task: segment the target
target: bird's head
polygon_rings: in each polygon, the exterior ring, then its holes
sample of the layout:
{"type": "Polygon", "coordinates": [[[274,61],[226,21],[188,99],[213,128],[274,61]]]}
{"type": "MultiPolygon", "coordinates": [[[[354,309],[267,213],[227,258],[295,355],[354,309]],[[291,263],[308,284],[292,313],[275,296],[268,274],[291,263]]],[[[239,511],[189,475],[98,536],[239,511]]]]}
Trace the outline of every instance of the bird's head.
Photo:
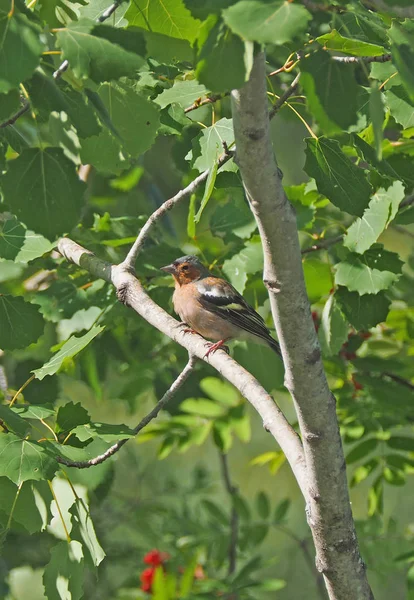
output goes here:
{"type": "Polygon", "coordinates": [[[200,279],[209,275],[208,269],[201,263],[197,257],[189,255],[177,259],[169,265],[160,268],[162,270],[173,275],[174,278],[179,285],[184,285],[196,280],[200,279]]]}

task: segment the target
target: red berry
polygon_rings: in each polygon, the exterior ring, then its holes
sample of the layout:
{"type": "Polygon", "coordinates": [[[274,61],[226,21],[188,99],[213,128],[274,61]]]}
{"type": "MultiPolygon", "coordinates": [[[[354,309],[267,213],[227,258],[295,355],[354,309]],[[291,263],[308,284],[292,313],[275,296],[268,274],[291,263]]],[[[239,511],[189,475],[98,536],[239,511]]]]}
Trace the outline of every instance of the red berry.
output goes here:
{"type": "Polygon", "coordinates": [[[140,576],[141,584],[141,589],[149,594],[152,590],[152,585],[155,573],[155,567],[149,567],[142,572],[140,576]]]}

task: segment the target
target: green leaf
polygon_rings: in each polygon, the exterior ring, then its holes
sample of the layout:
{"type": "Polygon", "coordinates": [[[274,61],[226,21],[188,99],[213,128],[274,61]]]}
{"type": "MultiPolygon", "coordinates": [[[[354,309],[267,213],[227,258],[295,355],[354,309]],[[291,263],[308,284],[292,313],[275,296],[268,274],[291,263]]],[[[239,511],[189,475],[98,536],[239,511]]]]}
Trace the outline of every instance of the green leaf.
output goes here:
{"type": "Polygon", "coordinates": [[[193,18],[181,0],[151,0],[151,3],[144,0],[135,0],[130,5],[124,17],[128,20],[130,26],[135,26],[153,32],[162,34],[170,37],[187,40],[192,44],[196,39],[201,22],[193,18]]]}
{"type": "Polygon", "coordinates": [[[346,340],[348,336],[348,324],[340,308],[336,302],[335,297],[331,295],[325,305],[322,315],[321,322],[318,334],[323,353],[328,356],[336,355],[339,351],[346,340]]]}
{"type": "Polygon", "coordinates": [[[347,128],[355,123],[357,119],[357,103],[358,87],[355,77],[354,66],[333,60],[328,52],[319,50],[300,62],[301,73],[301,84],[305,91],[308,107],[326,134],[332,134],[347,128]]]}
{"type": "Polygon", "coordinates": [[[13,432],[17,434],[22,437],[26,436],[30,429],[30,425],[22,418],[18,415],[11,409],[7,406],[3,405],[0,405],[0,420],[6,425],[8,430],[13,432]]]}
{"type": "Polygon", "coordinates": [[[207,499],[203,499],[201,503],[205,509],[213,519],[225,527],[228,527],[230,520],[229,516],[225,513],[219,505],[207,499]]]}
{"type": "Polygon", "coordinates": [[[142,154],[151,147],[154,142],[160,124],[158,107],[132,85],[128,83],[119,84],[115,83],[110,84],[106,83],[99,88],[99,96],[107,110],[110,118],[118,134],[123,147],[131,156],[136,157],[142,154]]]}
{"type": "Polygon", "coordinates": [[[224,204],[218,205],[210,220],[210,229],[215,236],[224,237],[228,235],[234,235],[242,239],[249,238],[256,228],[256,224],[253,215],[243,194],[238,194],[239,188],[229,188],[230,199],[224,204]]]}
{"type": "Polygon", "coordinates": [[[251,240],[247,241],[244,248],[239,253],[234,255],[231,259],[227,260],[223,263],[223,272],[235,288],[241,293],[243,293],[247,279],[248,274],[252,274],[262,270],[263,266],[263,252],[259,236],[254,236],[251,240]]]}
{"type": "Polygon", "coordinates": [[[4,350],[11,350],[19,348],[23,348],[37,341],[39,337],[43,334],[44,326],[44,321],[37,307],[27,302],[21,297],[16,297],[0,294],[0,321],[1,325],[0,332],[0,347],[4,350]]]}
{"type": "Polygon", "coordinates": [[[223,418],[221,419],[215,419],[213,427],[213,438],[216,445],[222,453],[227,453],[231,447],[232,443],[232,432],[231,421],[227,419],[223,418]]]}
{"type": "Polygon", "coordinates": [[[204,417],[218,417],[224,415],[226,411],[224,407],[210,400],[202,398],[189,398],[180,403],[180,409],[184,412],[197,415],[204,417]]]}
{"type": "Polygon", "coordinates": [[[271,578],[273,579],[265,579],[261,581],[260,582],[256,589],[266,592],[278,591],[282,589],[287,585],[286,581],[279,579],[271,578]]]}
{"type": "Polygon", "coordinates": [[[62,600],[62,589],[67,590],[64,597],[73,600],[80,600],[83,596],[84,561],[82,545],[79,541],[73,540],[70,542],[62,541],[52,548],[50,554],[51,558],[44,571],[43,580],[45,590],[48,600],[62,600]]]}
{"type": "Polygon", "coordinates": [[[333,286],[333,278],[330,264],[322,261],[322,260],[312,257],[303,261],[303,268],[307,293],[311,303],[315,303],[321,298],[328,295],[333,286]]]}
{"type": "Polygon", "coordinates": [[[408,19],[401,24],[394,20],[388,33],[392,42],[391,49],[393,62],[396,66],[404,86],[410,98],[414,101],[414,39],[414,23],[408,19]]]}
{"type": "Polygon", "coordinates": [[[385,114],[383,100],[383,96],[379,88],[378,83],[374,81],[371,86],[369,109],[374,136],[375,147],[378,160],[382,160],[382,152],[383,130],[384,120],[385,114]]]}
{"type": "Polygon", "coordinates": [[[199,385],[202,391],[216,402],[220,402],[226,406],[237,406],[240,400],[240,396],[238,390],[231,384],[216,377],[206,377],[200,381],[199,385]]]}
{"type": "Polygon", "coordinates": [[[365,440],[359,444],[353,447],[353,449],[347,454],[346,459],[347,464],[351,464],[363,458],[367,455],[374,451],[378,444],[378,440],[375,438],[365,440]]]}
{"type": "Polygon", "coordinates": [[[230,29],[244,39],[264,43],[269,43],[279,45],[285,44],[303,33],[312,15],[302,6],[281,0],[241,0],[222,12],[224,19],[230,29]]]}
{"type": "Polygon", "coordinates": [[[20,83],[29,77],[40,62],[40,57],[44,47],[40,28],[31,21],[10,1],[4,0],[0,9],[0,93],[7,92],[13,88],[18,87],[20,83]]]}
{"type": "Polygon", "coordinates": [[[387,228],[389,224],[395,217],[397,213],[399,204],[405,195],[404,186],[400,181],[396,181],[387,190],[380,188],[373,196],[362,218],[358,218],[348,229],[344,239],[344,244],[350,251],[362,254],[367,250],[375,243],[382,232],[387,228]]]}
{"type": "Polygon", "coordinates": [[[0,257],[9,260],[15,259],[23,245],[25,239],[26,231],[24,227],[15,217],[11,216],[3,220],[0,219],[0,257]]]}
{"type": "Polygon", "coordinates": [[[105,553],[100,544],[97,538],[88,507],[81,498],[77,498],[76,501],[70,509],[69,512],[72,516],[72,526],[71,535],[72,539],[76,539],[88,548],[90,558],[92,565],[97,566],[101,563],[105,556],[105,553]]]}
{"type": "Polygon", "coordinates": [[[286,498],[277,505],[275,511],[274,515],[273,520],[275,524],[279,524],[284,521],[284,520],[289,509],[291,504],[291,500],[286,498]]]}
{"type": "Polygon", "coordinates": [[[79,440],[83,442],[89,439],[98,437],[107,442],[113,442],[122,439],[135,437],[133,430],[122,424],[113,424],[99,423],[95,422],[77,426],[73,431],[79,440]]]}
{"type": "Polygon", "coordinates": [[[87,346],[105,327],[95,325],[88,333],[80,337],[73,336],[67,340],[60,350],[46,363],[40,368],[32,371],[37,379],[41,380],[46,376],[55,374],[60,368],[65,360],[66,359],[72,358],[87,346]]]}
{"type": "Polygon", "coordinates": [[[187,234],[190,239],[194,239],[196,232],[196,227],[194,217],[195,217],[196,199],[197,199],[196,194],[192,194],[190,198],[189,210],[187,218],[187,234]]]}
{"type": "MultiPolygon", "coordinates": [[[[223,118],[210,127],[204,128],[196,139],[195,143],[199,145],[195,152],[193,151],[194,162],[193,167],[201,173],[210,168],[214,163],[224,152],[223,141],[230,145],[234,140],[233,124],[231,119],[223,118]]],[[[221,171],[234,170],[234,165],[232,159],[221,168],[221,171]]]]}
{"type": "Polygon", "coordinates": [[[217,93],[221,93],[240,88],[244,83],[248,74],[246,70],[245,57],[245,43],[239,37],[235,35],[219,20],[211,29],[208,34],[207,38],[202,44],[198,55],[196,71],[196,78],[211,91],[217,93]]]}
{"type": "MultiPolygon", "coordinates": [[[[29,534],[33,534],[37,532],[42,531],[46,528],[50,516],[48,508],[48,503],[44,500],[42,492],[44,492],[43,486],[47,486],[46,482],[34,482],[26,483],[19,488],[6,477],[0,477],[0,515],[2,511],[7,515],[12,515],[11,530],[17,524],[22,525],[29,534]]],[[[48,487],[47,489],[48,494],[50,494],[48,487]]]]}
{"type": "Polygon", "coordinates": [[[174,103],[179,104],[184,109],[190,106],[199,98],[207,95],[207,90],[205,86],[201,84],[196,80],[177,80],[171,88],[164,89],[162,93],[157,96],[154,100],[155,103],[159,105],[162,109],[174,103]]]}
{"type": "Polygon", "coordinates": [[[256,505],[258,513],[261,518],[265,520],[269,518],[271,506],[270,508],[270,502],[268,496],[262,491],[261,490],[256,497],[256,505]]]}
{"type": "Polygon", "coordinates": [[[350,291],[344,287],[339,287],[335,293],[335,296],[350,324],[358,330],[367,330],[386,320],[391,302],[382,291],[376,295],[370,294],[361,296],[359,293],[350,291]]]}
{"type": "Polygon", "coordinates": [[[194,222],[197,224],[200,220],[203,212],[213,192],[217,174],[218,167],[218,163],[216,160],[213,165],[210,169],[206,182],[205,188],[202,200],[199,209],[194,217],[194,222]]]}
{"type": "Polygon", "coordinates": [[[0,476],[4,476],[8,478],[17,485],[29,480],[34,480],[51,479],[59,466],[50,450],[42,444],[24,439],[22,439],[11,433],[0,435],[0,476]]]}
{"type": "Polygon", "coordinates": [[[55,411],[42,406],[23,405],[19,404],[20,405],[14,405],[12,409],[13,411],[24,419],[28,419],[43,420],[55,415],[55,411]]]}
{"type": "Polygon", "coordinates": [[[142,38],[139,33],[121,30],[116,30],[105,25],[97,25],[94,21],[87,19],[82,19],[76,22],[72,22],[68,27],[57,32],[57,39],[62,51],[62,59],[68,60],[76,77],[85,79],[90,78],[97,83],[119,79],[123,76],[134,77],[145,62],[144,58],[135,52],[143,52],[142,38]],[[115,43],[111,43],[111,37],[114,39],[115,43]],[[122,42],[128,49],[122,47],[122,42]],[[129,50],[135,48],[134,52],[129,50]]]}
{"type": "Polygon", "coordinates": [[[105,174],[112,174],[119,175],[123,170],[129,166],[128,162],[122,154],[121,149],[121,144],[119,140],[114,138],[108,130],[101,132],[99,136],[93,136],[83,140],[80,152],[80,157],[83,164],[93,164],[95,169],[99,172],[105,174]]]}
{"type": "Polygon", "coordinates": [[[78,222],[82,205],[85,184],[79,180],[75,166],[64,154],[60,148],[48,148],[44,150],[37,148],[31,148],[23,151],[19,157],[9,163],[9,168],[2,180],[2,187],[5,201],[9,204],[12,210],[27,226],[44,235],[53,239],[58,235],[71,230],[78,222]],[[35,205],[37,210],[32,210],[35,205]]]}
{"type": "Polygon", "coordinates": [[[400,85],[401,86],[394,86],[385,92],[386,102],[394,119],[405,128],[410,128],[414,126],[414,100],[411,100],[404,87],[400,85]]]}
{"type": "Polygon", "coordinates": [[[351,39],[348,37],[343,37],[335,28],[328,33],[316,38],[316,41],[325,49],[355,56],[379,56],[385,53],[384,47],[356,39],[351,39]]]}
{"type": "Polygon", "coordinates": [[[390,287],[399,277],[401,273],[403,263],[399,258],[397,254],[384,250],[382,245],[376,244],[362,255],[351,254],[344,260],[336,265],[335,281],[337,285],[342,285],[348,288],[349,291],[356,291],[362,296],[365,294],[375,294],[390,287]]]}
{"type": "Polygon", "coordinates": [[[307,174],[315,179],[319,192],[327,197],[335,206],[348,213],[361,216],[368,205],[371,194],[371,187],[363,171],[352,163],[341,150],[338,141],[322,137],[318,139],[307,138],[306,159],[305,170],[307,174]]]}
{"type": "Polygon", "coordinates": [[[58,409],[56,420],[56,433],[64,432],[68,432],[78,426],[90,422],[90,417],[86,409],[82,407],[81,403],[69,402],[62,406],[58,409]]]}
{"type": "Polygon", "coordinates": [[[5,121],[10,118],[13,114],[17,112],[21,106],[19,91],[16,89],[11,89],[10,91],[4,94],[2,92],[0,95],[0,121],[5,121]]]}
{"type": "Polygon", "coordinates": [[[378,459],[375,458],[368,461],[354,470],[351,481],[349,486],[353,487],[366,480],[371,473],[376,469],[379,463],[378,459]]]}
{"type": "Polygon", "coordinates": [[[232,408],[229,413],[232,428],[234,432],[239,438],[242,442],[249,442],[251,438],[251,434],[250,419],[247,413],[246,415],[244,404],[241,404],[236,407],[232,408]]]}
{"type": "Polygon", "coordinates": [[[370,488],[368,498],[368,515],[372,516],[376,513],[382,514],[383,510],[383,478],[381,473],[375,481],[372,487],[370,488]]]}
{"type": "Polygon", "coordinates": [[[414,452],[414,438],[410,437],[402,436],[391,436],[386,442],[388,446],[396,450],[411,452],[414,452]]]}

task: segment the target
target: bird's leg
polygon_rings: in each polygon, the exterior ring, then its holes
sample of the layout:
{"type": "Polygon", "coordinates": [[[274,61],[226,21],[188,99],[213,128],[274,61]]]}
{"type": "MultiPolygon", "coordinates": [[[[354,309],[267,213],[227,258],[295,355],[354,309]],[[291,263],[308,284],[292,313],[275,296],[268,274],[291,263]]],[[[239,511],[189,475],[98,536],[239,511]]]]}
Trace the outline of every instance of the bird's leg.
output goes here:
{"type": "Polygon", "coordinates": [[[229,350],[228,346],[225,346],[225,342],[226,342],[228,338],[219,341],[213,344],[209,344],[209,348],[204,356],[205,359],[208,356],[212,353],[220,349],[224,350],[227,354],[229,354],[229,350]]]}
{"type": "Polygon", "coordinates": [[[188,324],[184,322],[181,322],[176,326],[179,327],[185,326],[186,328],[181,331],[184,333],[198,334],[198,332],[188,326],[188,324]]]}

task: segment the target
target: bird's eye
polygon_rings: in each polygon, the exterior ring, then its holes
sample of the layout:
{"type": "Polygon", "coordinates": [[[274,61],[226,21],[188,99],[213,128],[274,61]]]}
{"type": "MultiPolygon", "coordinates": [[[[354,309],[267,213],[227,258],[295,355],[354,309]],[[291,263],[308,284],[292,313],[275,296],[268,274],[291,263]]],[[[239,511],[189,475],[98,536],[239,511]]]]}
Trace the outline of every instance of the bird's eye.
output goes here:
{"type": "Polygon", "coordinates": [[[182,270],[187,271],[189,268],[189,266],[185,264],[183,265],[182,266],[182,270]]]}

